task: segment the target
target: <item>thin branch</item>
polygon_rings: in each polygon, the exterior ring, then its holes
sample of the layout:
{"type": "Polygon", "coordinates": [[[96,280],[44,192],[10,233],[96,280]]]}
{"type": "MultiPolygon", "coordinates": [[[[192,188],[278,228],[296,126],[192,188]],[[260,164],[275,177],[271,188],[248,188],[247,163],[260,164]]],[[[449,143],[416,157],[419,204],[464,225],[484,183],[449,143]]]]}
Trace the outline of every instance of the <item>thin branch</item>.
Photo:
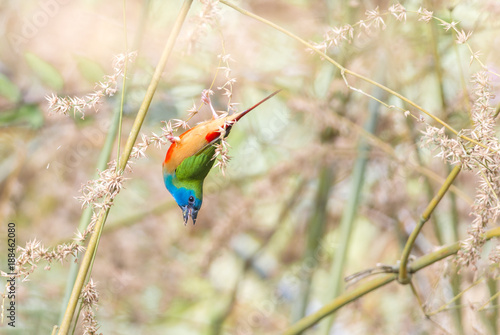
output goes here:
{"type": "MultiPolygon", "coordinates": [[[[172,50],[176,39],[184,22],[193,0],[185,0],[183,4],[172,31],[168,39],[161,57],[138,113],[134,123],[120,160],[119,169],[123,174],[134,145],[154,94],[161,78],[162,74],[172,50]]],[[[98,240],[106,219],[109,212],[109,207],[105,210],[101,210],[100,214],[93,233],[90,239],[77,276],[61,325],[58,335],[64,335],[68,334],[69,330],[84,283],[95,251],[98,245],[98,240]]]]}
{"type": "Polygon", "coordinates": [[[243,14],[270,26],[294,39],[313,51],[329,62],[336,66],[341,72],[342,76],[348,74],[360,79],[373,85],[376,86],[393,95],[419,110],[443,126],[457,136],[463,139],[487,149],[492,150],[484,144],[464,135],[459,134],[459,132],[442,120],[407,98],[393,90],[369,78],[348,69],[344,67],[339,63],[331,58],[308,42],[296,35],[276,24],[244,9],[226,0],[221,0],[219,1],[229,7],[230,7],[243,14]]]}
{"type": "MultiPolygon", "coordinates": [[[[314,313],[302,319],[284,331],[282,335],[290,335],[299,334],[314,325],[325,317],[335,312],[345,305],[360,298],[365,295],[398,279],[396,274],[386,274],[371,280],[360,285],[351,291],[345,293],[330,302],[314,313]]],[[[457,253],[460,248],[460,241],[451,245],[443,247],[436,251],[423,256],[414,261],[409,267],[409,273],[413,274],[441,260],[457,253]]],[[[488,240],[496,237],[500,237],[500,226],[489,231],[483,236],[488,240]]]]}
{"type": "Polygon", "coordinates": [[[402,254],[400,262],[400,268],[399,272],[398,281],[403,284],[408,284],[410,281],[410,277],[408,276],[408,272],[407,265],[409,256],[416,239],[424,225],[429,219],[432,213],[448,190],[451,185],[458,175],[461,169],[460,165],[456,165],[450,173],[447,178],[445,182],[440,189],[435,197],[431,201],[425,210],[417,225],[409,237],[402,254]]]}

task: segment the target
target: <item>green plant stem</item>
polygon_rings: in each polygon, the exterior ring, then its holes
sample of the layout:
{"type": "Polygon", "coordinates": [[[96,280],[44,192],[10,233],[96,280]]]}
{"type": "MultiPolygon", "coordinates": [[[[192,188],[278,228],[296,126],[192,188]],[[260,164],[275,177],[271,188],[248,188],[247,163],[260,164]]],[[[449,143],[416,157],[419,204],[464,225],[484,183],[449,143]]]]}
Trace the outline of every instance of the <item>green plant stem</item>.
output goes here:
{"type": "MultiPolygon", "coordinates": [[[[106,169],[108,162],[110,158],[118,127],[119,111],[117,108],[113,115],[113,119],[106,138],[103,148],[100,153],[96,167],[97,170],[102,171],[106,169]]],[[[61,322],[68,303],[77,274],[78,268],[78,263],[72,262],[71,263],[66,283],[65,294],[61,306],[59,325],[61,322]]],[[[83,211],[79,222],[78,231],[82,232],[86,229],[91,219],[92,213],[93,212],[91,207],[86,207],[83,211]]],[[[94,177],[98,177],[97,172],[94,177]]]]}
{"type": "Polygon", "coordinates": [[[424,304],[420,298],[420,296],[417,290],[414,282],[410,282],[409,285],[412,291],[412,292],[416,298],[418,302],[418,304],[423,315],[426,315],[424,304]]]}
{"type": "MultiPolygon", "coordinates": [[[[453,296],[459,296],[454,303],[453,307],[461,306],[461,299],[459,295],[461,291],[461,277],[458,273],[458,268],[457,264],[453,264],[449,269],[450,277],[450,284],[453,296]]],[[[459,308],[452,308],[453,322],[454,320],[455,326],[456,334],[461,335],[465,335],[465,330],[463,325],[462,316],[462,310],[459,308]]],[[[450,193],[452,207],[455,202],[454,195],[450,193]]],[[[457,215],[457,213],[452,213],[453,217],[457,215]]],[[[455,220],[450,223],[454,224],[455,220]]],[[[454,230],[456,231],[457,224],[454,230]]]]}
{"type": "Polygon", "coordinates": [[[497,305],[499,299],[500,293],[498,290],[498,281],[490,277],[487,281],[488,288],[491,297],[490,300],[491,303],[494,307],[485,311],[486,315],[485,316],[485,323],[487,327],[490,334],[498,334],[498,303],[497,305]]]}
{"type": "Polygon", "coordinates": [[[304,265],[309,271],[304,271],[300,279],[300,291],[298,300],[293,312],[292,320],[299,320],[305,315],[311,289],[311,285],[313,274],[318,262],[317,254],[321,239],[324,235],[324,228],[326,223],[328,198],[334,178],[334,168],[325,162],[320,169],[318,181],[318,186],[315,199],[315,208],[311,217],[307,225],[307,244],[303,259],[304,265]]]}
{"type": "Polygon", "coordinates": [[[148,110],[157,87],[159,83],[166,64],[170,55],[177,37],[193,0],[185,0],[176,22],[161,56],[159,63],[155,70],[150,84],[147,90],[146,95],[140,107],[123,152],[120,161],[119,169],[123,171],[126,166],[134,145],[139,133],[148,110]]]}
{"type": "MultiPolygon", "coordinates": [[[[458,66],[458,71],[460,78],[460,82],[463,92],[462,97],[463,95],[463,102],[469,115],[470,119],[472,119],[472,115],[471,112],[472,107],[471,102],[469,96],[467,84],[465,77],[464,70],[462,66],[458,66]]],[[[458,49],[458,44],[453,42],[452,46],[454,50],[457,60],[457,64],[462,64],[460,53],[458,49]]],[[[450,21],[454,22],[453,21],[453,16],[451,10],[450,12],[450,21]]]]}
{"type": "MultiPolygon", "coordinates": [[[[442,220],[440,223],[434,215],[433,223],[434,229],[438,236],[440,244],[450,243],[458,240],[458,225],[459,221],[458,216],[458,210],[456,202],[456,197],[454,193],[450,192],[451,220],[442,220]]],[[[434,66],[436,77],[439,87],[442,111],[447,115],[448,108],[444,86],[444,79],[441,57],[438,48],[438,43],[439,37],[438,28],[436,22],[431,22],[430,28],[431,32],[431,46],[434,59],[434,66]]],[[[450,270],[450,284],[454,297],[460,293],[460,277],[456,271],[456,264],[450,270]]],[[[455,329],[457,334],[464,335],[464,328],[462,322],[462,318],[461,309],[452,309],[453,320],[455,324],[455,329]]],[[[431,191],[430,182],[427,178],[426,181],[427,189],[431,191]]],[[[432,8],[432,2],[428,0],[426,6],[432,8]]],[[[455,304],[456,305],[462,304],[459,297],[455,304]]],[[[451,166],[447,164],[448,173],[451,173],[451,166]]],[[[420,150],[416,149],[420,160],[420,150]]],[[[463,71],[460,72],[463,80],[463,71]]],[[[454,49],[457,50],[455,42],[454,49]]],[[[448,121],[448,119],[445,115],[445,120],[448,121]]]]}
{"type": "MultiPolygon", "coordinates": [[[[127,63],[125,64],[124,79],[122,93],[122,97],[120,100],[120,108],[115,108],[112,121],[102,150],[99,156],[96,168],[99,172],[105,170],[110,159],[113,146],[118,129],[119,127],[121,129],[124,99],[127,86],[127,82],[125,79],[127,76],[127,63]]],[[[72,288],[76,278],[78,269],[78,263],[74,262],[71,262],[66,285],[65,295],[61,304],[60,318],[57,324],[61,323],[65,311],[71,294],[72,288]]],[[[139,31],[134,42],[133,50],[139,49],[140,39],[146,23],[147,13],[148,13],[149,1],[147,1],[143,8],[143,10],[139,26],[139,31]]],[[[90,222],[92,214],[92,210],[90,207],[86,207],[82,214],[78,228],[79,231],[84,231],[90,222]]],[[[128,52],[127,39],[125,36],[125,50],[128,52]]],[[[129,73],[134,73],[133,68],[129,71],[129,73]]],[[[118,139],[117,145],[119,149],[120,142],[118,139]]],[[[99,177],[98,176],[97,172],[94,177],[95,178],[99,177]]],[[[126,25],[126,21],[124,16],[124,24],[126,25]]],[[[60,243],[68,243],[68,241],[64,241],[60,243]]],[[[125,28],[125,35],[126,37],[126,26],[125,28]]]]}
{"type": "MultiPolygon", "coordinates": [[[[67,307],[63,316],[63,320],[59,329],[58,335],[67,335],[78,304],[79,297],[85,283],[86,277],[95,251],[97,247],[97,241],[100,235],[105,219],[109,213],[109,209],[101,211],[93,232],[90,239],[76,278],[67,307]]],[[[105,200],[107,202],[111,201],[109,195],[105,200]]]]}
{"type": "Polygon", "coordinates": [[[434,58],[434,69],[439,89],[440,97],[441,102],[442,112],[446,112],[446,98],[444,89],[443,78],[443,70],[441,66],[441,59],[438,48],[438,34],[436,25],[435,21],[430,24],[431,35],[430,33],[431,41],[430,45],[432,53],[434,58]]]}
{"type": "MultiPolygon", "coordinates": [[[[95,259],[97,252],[97,247],[99,244],[100,239],[103,231],[104,224],[106,220],[109,213],[109,209],[105,211],[105,216],[102,222],[101,228],[98,235],[95,243],[96,247],[94,248],[94,252],[91,257],[90,265],[88,267],[87,271],[87,275],[84,281],[84,283],[88,283],[89,280],[91,275],[95,259]]],[[[71,334],[75,334],[75,331],[77,326],[78,320],[82,308],[82,304],[80,299],[77,302],[77,312],[75,316],[74,317],[73,324],[73,328],[71,332],[71,334]]]]}
{"type": "MultiPolygon", "coordinates": [[[[431,51],[434,59],[434,71],[439,89],[441,106],[441,111],[443,114],[446,110],[446,102],[443,81],[443,74],[439,52],[437,45],[438,35],[435,22],[430,22],[429,26],[431,43],[430,44],[431,51]]],[[[431,219],[435,234],[440,245],[444,245],[444,235],[442,232],[443,228],[437,216],[433,216],[431,219]]],[[[406,123],[413,142],[417,144],[417,135],[416,133],[418,130],[414,128],[410,119],[406,117],[406,123]]],[[[424,180],[425,184],[425,188],[429,201],[433,198],[434,192],[429,179],[426,176],[424,180]]],[[[419,146],[415,146],[416,157],[419,165],[422,165],[423,159],[422,161],[421,153],[419,146]]],[[[427,0],[425,4],[427,8],[432,8],[432,4],[427,0]]],[[[452,242],[456,241],[458,239],[454,239],[452,242]]]]}
{"type": "Polygon", "coordinates": [[[127,29],[126,10],[126,0],[123,0],[122,10],[124,29],[124,34],[125,56],[124,72],[123,75],[122,88],[120,102],[120,109],[118,130],[117,149],[117,154],[118,160],[116,169],[120,166],[120,157],[121,139],[122,129],[123,109],[125,100],[127,79],[128,61],[129,52],[128,47],[127,29]]]}
{"type": "MultiPolygon", "coordinates": [[[[348,255],[349,246],[352,245],[351,237],[355,225],[355,221],[358,211],[358,207],[362,186],[364,185],[366,168],[368,161],[368,155],[370,148],[367,139],[361,137],[358,147],[358,155],[353,168],[351,189],[346,207],[344,209],[340,223],[339,243],[335,251],[331,267],[329,285],[325,297],[329,300],[333,299],[339,295],[342,287],[344,270],[348,255]]],[[[373,134],[376,128],[378,117],[378,111],[379,105],[371,99],[369,105],[369,115],[364,127],[367,133],[373,134]]],[[[333,322],[333,317],[332,317],[322,324],[320,333],[328,334],[333,322]]],[[[379,89],[375,89],[374,95],[380,96],[383,92],[379,89]]]]}
{"type": "MultiPolygon", "coordinates": [[[[446,244],[443,235],[442,231],[441,222],[437,216],[433,216],[431,219],[435,235],[440,246],[446,244]]],[[[431,201],[434,196],[435,191],[434,190],[431,182],[428,176],[423,175],[424,180],[424,187],[425,191],[428,201],[431,201]]],[[[412,120],[408,118],[405,119],[409,135],[413,143],[418,143],[418,137],[417,130],[413,126],[412,120]]],[[[422,158],[421,151],[418,145],[415,145],[415,155],[418,166],[424,166],[424,161],[422,158]]],[[[453,239],[455,240],[449,241],[449,243],[456,241],[458,239],[453,239]]]]}
{"type": "MultiPolygon", "coordinates": [[[[391,89],[369,78],[348,69],[344,67],[339,63],[331,58],[308,42],[296,35],[278,25],[246,10],[226,0],[221,0],[219,1],[229,7],[230,7],[243,14],[270,26],[294,39],[307,47],[335,66],[341,71],[342,75],[347,74],[351,75],[380,88],[390,94],[395,96],[410,105],[419,110],[460,138],[480,146],[489,150],[493,150],[484,144],[464,135],[459,134],[459,132],[442,120],[407,98],[391,89]]],[[[354,88],[349,86],[352,90],[354,88]]]]}
{"type": "MultiPolygon", "coordinates": [[[[323,318],[335,312],[348,303],[356,300],[370,292],[379,288],[393,281],[397,280],[397,274],[384,274],[379,277],[363,283],[352,290],[341,295],[324,306],[316,312],[302,319],[285,330],[282,335],[292,335],[300,333],[314,325],[323,318]]],[[[451,245],[443,247],[438,250],[423,256],[411,263],[408,271],[412,274],[445,258],[457,253],[460,248],[460,241],[451,245]]],[[[485,239],[488,240],[496,237],[500,237],[500,226],[486,232],[485,239]]],[[[393,266],[396,272],[399,266],[393,266]]]]}
{"type": "Polygon", "coordinates": [[[312,326],[325,317],[333,313],[343,306],[358,299],[364,295],[385,285],[395,280],[397,276],[396,274],[386,274],[359,285],[354,289],[339,296],[316,312],[305,317],[284,331],[283,335],[299,334],[308,328],[312,326]]]}
{"type": "MultiPolygon", "coordinates": [[[[151,82],[137,115],[120,160],[119,171],[124,171],[143,122],[154,94],[175,42],[192,3],[192,0],[185,0],[172,30],[170,34],[159,62],[156,68],[151,82]]],[[[84,285],[91,262],[98,245],[98,240],[106,219],[109,212],[109,208],[101,211],[90,239],[76,278],[70,298],[58,334],[63,335],[67,335],[74,315],[81,291],[84,285]]],[[[106,202],[112,200],[107,196],[106,202]]]]}
{"type": "Polygon", "coordinates": [[[440,189],[436,195],[431,201],[425,210],[420,219],[417,225],[410,235],[403,251],[400,262],[400,267],[399,272],[398,281],[403,284],[407,284],[410,282],[410,278],[408,275],[408,271],[407,267],[408,261],[409,256],[416,239],[424,225],[429,219],[432,213],[448,190],[451,185],[454,181],[458,175],[461,169],[460,165],[456,165],[448,176],[445,182],[440,189]]]}
{"type": "MultiPolygon", "coordinates": [[[[448,106],[444,86],[444,77],[441,56],[438,49],[439,34],[437,24],[433,21],[430,26],[431,34],[431,47],[434,60],[434,67],[440,94],[442,112],[447,115],[448,106]]],[[[439,225],[439,227],[435,227],[435,229],[440,230],[440,233],[443,239],[439,242],[443,244],[454,242],[459,239],[458,232],[458,217],[455,193],[450,193],[451,210],[452,218],[451,222],[447,226],[439,225]],[[451,237],[450,234],[443,234],[446,232],[451,232],[451,237]]],[[[428,0],[426,6],[432,9],[433,5],[431,1],[428,0]]],[[[450,173],[452,168],[448,164],[448,173],[450,173]]],[[[446,121],[448,121],[448,119],[445,115],[446,121]]],[[[456,42],[452,44],[456,46],[456,42]]],[[[463,70],[462,75],[463,77],[463,70]]]]}

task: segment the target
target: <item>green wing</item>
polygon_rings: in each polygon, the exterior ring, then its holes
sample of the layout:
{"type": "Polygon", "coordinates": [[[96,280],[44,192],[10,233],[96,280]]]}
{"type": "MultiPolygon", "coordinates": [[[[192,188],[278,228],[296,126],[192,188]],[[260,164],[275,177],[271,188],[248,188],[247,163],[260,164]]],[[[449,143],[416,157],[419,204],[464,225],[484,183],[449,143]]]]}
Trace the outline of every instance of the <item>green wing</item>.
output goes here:
{"type": "Polygon", "coordinates": [[[183,160],[181,164],[177,167],[176,172],[176,177],[180,180],[204,180],[207,175],[212,167],[214,163],[213,157],[215,153],[215,148],[213,145],[209,145],[196,154],[183,160]]]}

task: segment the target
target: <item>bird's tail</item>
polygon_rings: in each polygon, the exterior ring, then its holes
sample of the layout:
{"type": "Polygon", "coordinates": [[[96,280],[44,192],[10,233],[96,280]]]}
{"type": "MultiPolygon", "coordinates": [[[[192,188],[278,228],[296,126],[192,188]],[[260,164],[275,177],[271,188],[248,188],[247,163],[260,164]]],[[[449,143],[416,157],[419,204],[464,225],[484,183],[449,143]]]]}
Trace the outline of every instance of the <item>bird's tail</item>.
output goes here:
{"type": "Polygon", "coordinates": [[[269,99],[281,91],[281,89],[274,92],[262,100],[246,110],[236,115],[236,116],[234,119],[234,121],[238,121],[240,119],[245,115],[257,107],[261,104],[269,99]]]}

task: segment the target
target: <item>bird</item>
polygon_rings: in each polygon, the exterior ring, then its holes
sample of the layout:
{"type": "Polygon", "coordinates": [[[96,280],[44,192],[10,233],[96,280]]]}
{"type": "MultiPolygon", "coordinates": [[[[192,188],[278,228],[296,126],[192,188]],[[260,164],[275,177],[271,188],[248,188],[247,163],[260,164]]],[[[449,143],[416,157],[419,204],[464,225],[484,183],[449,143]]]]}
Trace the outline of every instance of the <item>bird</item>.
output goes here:
{"type": "Polygon", "coordinates": [[[164,182],[167,189],[171,194],[182,211],[185,226],[187,224],[190,216],[194,225],[203,200],[203,183],[205,178],[213,166],[215,161],[214,156],[216,150],[215,145],[221,142],[221,139],[227,137],[234,124],[251,111],[281,91],[277,90],[251,107],[240,113],[236,113],[223,117],[216,117],[215,111],[212,119],[200,123],[184,132],[175,140],[171,144],[166,154],[162,167],[164,182]]]}

